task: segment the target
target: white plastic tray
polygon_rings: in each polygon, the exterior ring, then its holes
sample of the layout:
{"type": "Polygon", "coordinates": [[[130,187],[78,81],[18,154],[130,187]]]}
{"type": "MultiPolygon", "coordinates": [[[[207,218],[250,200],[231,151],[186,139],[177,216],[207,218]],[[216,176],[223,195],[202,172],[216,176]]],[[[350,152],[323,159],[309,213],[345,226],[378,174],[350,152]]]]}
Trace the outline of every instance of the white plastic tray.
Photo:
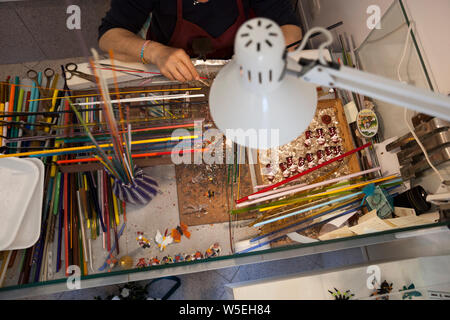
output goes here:
{"type": "Polygon", "coordinates": [[[39,170],[37,166],[31,162],[23,159],[15,158],[4,158],[0,160],[0,251],[9,247],[14,240],[22,222],[31,199],[34,193],[39,177],[39,170]]]}
{"type": "Polygon", "coordinates": [[[14,240],[8,247],[7,250],[15,250],[28,248],[34,245],[38,240],[40,235],[41,227],[42,210],[45,172],[45,167],[41,160],[35,158],[23,159],[29,161],[39,169],[39,177],[37,185],[33,194],[22,222],[14,240]]]}

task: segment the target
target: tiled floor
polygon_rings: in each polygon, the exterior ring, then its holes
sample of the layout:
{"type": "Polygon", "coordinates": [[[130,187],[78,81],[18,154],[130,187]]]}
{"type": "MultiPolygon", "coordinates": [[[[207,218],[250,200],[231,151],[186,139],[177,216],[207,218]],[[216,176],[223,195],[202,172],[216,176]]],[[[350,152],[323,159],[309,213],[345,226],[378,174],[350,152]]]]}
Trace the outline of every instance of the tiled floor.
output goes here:
{"type": "MultiPolygon", "coordinates": [[[[205,299],[222,300],[232,299],[229,293],[225,291],[224,285],[228,283],[233,283],[251,280],[261,279],[285,275],[335,268],[363,263],[364,259],[360,248],[354,248],[340,251],[295,258],[278,261],[274,261],[210,271],[205,272],[180,275],[181,285],[178,289],[169,299],[201,300],[205,299]]],[[[28,299],[78,299],[89,300],[97,296],[104,298],[109,295],[118,293],[118,286],[107,286],[61,293],[44,296],[31,297],[28,299]]],[[[149,296],[159,298],[163,296],[172,286],[174,282],[167,280],[161,280],[150,287],[149,291],[149,296]]],[[[143,281],[139,284],[145,284],[149,281],[143,281]]]]}
{"type": "MultiPolygon", "coordinates": [[[[58,71],[59,64],[66,63],[70,61],[77,62],[84,61],[84,58],[73,58],[86,56],[87,48],[97,47],[97,28],[109,5],[110,0],[73,0],[69,1],[53,0],[32,1],[0,2],[0,20],[2,24],[0,31],[0,79],[4,79],[7,75],[25,77],[27,70],[31,68],[43,69],[47,67],[51,67],[58,71]],[[68,30],[66,26],[67,15],[66,10],[69,4],[79,5],[81,9],[81,31],[68,30]]],[[[238,282],[316,270],[323,268],[334,268],[363,262],[363,256],[360,249],[356,248],[343,251],[296,258],[280,261],[268,262],[199,273],[180,275],[181,286],[170,299],[232,299],[223,287],[226,283],[238,282]]],[[[33,297],[31,299],[92,299],[96,296],[105,297],[110,294],[117,292],[117,286],[107,286],[90,289],[86,289],[43,296],[33,297]]],[[[160,298],[173,284],[169,281],[162,280],[150,290],[149,295],[160,298]]]]}

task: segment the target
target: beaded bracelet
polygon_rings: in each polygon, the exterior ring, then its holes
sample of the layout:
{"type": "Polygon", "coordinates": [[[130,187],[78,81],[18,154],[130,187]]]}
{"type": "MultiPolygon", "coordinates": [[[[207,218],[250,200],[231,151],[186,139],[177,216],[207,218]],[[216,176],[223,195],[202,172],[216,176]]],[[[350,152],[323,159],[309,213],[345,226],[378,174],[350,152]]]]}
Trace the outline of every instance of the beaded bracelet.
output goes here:
{"type": "Polygon", "coordinates": [[[147,45],[152,41],[149,40],[145,41],[141,49],[140,57],[143,64],[148,64],[148,62],[146,61],[144,57],[144,53],[145,49],[147,46],[147,45]]]}

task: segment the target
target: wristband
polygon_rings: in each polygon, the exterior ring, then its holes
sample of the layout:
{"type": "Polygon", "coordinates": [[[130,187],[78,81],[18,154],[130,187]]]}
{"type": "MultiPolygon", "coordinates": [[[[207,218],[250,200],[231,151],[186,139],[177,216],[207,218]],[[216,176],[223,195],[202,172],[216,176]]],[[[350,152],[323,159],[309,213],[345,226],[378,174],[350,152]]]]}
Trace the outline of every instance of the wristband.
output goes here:
{"type": "Polygon", "coordinates": [[[141,49],[140,57],[143,64],[148,64],[148,62],[146,61],[144,57],[144,53],[145,49],[147,46],[147,45],[152,41],[149,40],[145,41],[141,49]]]}

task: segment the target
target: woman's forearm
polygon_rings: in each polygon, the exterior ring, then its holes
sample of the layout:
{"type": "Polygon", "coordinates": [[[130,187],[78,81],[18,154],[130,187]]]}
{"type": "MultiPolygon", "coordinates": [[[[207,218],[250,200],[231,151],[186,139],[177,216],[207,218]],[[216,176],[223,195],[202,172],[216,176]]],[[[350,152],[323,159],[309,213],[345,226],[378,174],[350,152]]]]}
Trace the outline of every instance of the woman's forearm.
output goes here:
{"type": "MultiPolygon", "coordinates": [[[[169,47],[155,41],[151,41],[144,49],[144,59],[146,63],[155,64],[163,75],[172,80],[185,81],[198,80],[199,76],[189,57],[183,49],[169,47]]],[[[99,45],[102,50],[107,52],[113,50],[115,59],[126,62],[141,62],[141,52],[146,41],[137,35],[127,30],[119,28],[115,28],[107,31],[99,40],[99,45]]]]}
{"type": "MultiPolygon", "coordinates": [[[[107,31],[99,40],[99,45],[102,50],[106,52],[113,49],[116,59],[127,62],[141,62],[140,55],[142,47],[145,42],[145,40],[133,33],[125,29],[119,28],[115,28],[107,31]]],[[[297,25],[283,25],[281,28],[285,38],[286,46],[302,39],[302,31],[297,25]]],[[[155,63],[155,52],[164,45],[154,42],[152,42],[151,48],[147,49],[144,56],[145,60],[151,63],[155,63]]]]}
{"type": "MultiPolygon", "coordinates": [[[[99,46],[103,51],[107,52],[111,49],[113,51],[116,59],[121,61],[128,62],[141,62],[141,56],[140,58],[142,47],[146,40],[143,39],[139,36],[125,29],[119,28],[109,29],[100,39],[99,42],[99,46]]],[[[148,48],[145,53],[144,57],[147,62],[152,63],[154,62],[149,60],[151,56],[149,52],[152,49],[148,48]]],[[[152,44],[152,48],[156,47],[158,43],[154,42],[152,44]]]]}
{"type": "MultiPolygon", "coordinates": [[[[301,28],[295,25],[282,25],[281,28],[285,38],[286,45],[289,45],[302,39],[302,37],[303,37],[301,28]]],[[[293,47],[288,50],[292,52],[295,48],[296,47],[293,47]]]]}

